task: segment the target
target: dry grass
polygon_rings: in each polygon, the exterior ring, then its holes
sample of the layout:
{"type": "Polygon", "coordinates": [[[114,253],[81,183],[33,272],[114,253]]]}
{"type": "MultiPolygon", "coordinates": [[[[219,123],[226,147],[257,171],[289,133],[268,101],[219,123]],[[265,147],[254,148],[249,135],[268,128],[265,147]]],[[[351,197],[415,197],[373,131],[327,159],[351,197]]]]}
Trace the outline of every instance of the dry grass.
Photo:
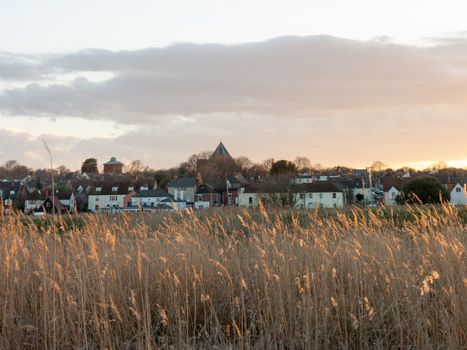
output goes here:
{"type": "Polygon", "coordinates": [[[419,210],[412,221],[400,227],[391,219],[355,209],[352,216],[338,215],[333,219],[324,219],[316,212],[310,212],[300,218],[290,210],[267,212],[262,208],[255,212],[238,211],[200,216],[189,212],[170,215],[155,229],[137,216],[84,216],[86,223],[82,228],[65,227],[61,218],[56,220],[62,234],[41,231],[27,219],[19,217],[0,218],[0,277],[0,349],[93,349],[216,348],[359,349],[405,349],[464,348],[467,343],[467,285],[465,248],[467,228],[459,219],[455,208],[445,206],[439,212],[419,210]]]}

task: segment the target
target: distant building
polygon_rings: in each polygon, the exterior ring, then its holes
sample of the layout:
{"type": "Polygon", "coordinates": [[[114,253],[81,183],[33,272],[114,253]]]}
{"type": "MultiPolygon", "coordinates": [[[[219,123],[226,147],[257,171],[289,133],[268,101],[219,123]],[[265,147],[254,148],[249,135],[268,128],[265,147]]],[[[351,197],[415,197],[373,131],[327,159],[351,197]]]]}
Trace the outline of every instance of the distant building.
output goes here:
{"type": "Polygon", "coordinates": [[[175,200],[185,201],[189,203],[193,203],[195,198],[195,193],[198,189],[199,183],[198,179],[195,177],[189,177],[187,178],[181,178],[175,179],[170,182],[168,186],[168,192],[173,198],[175,200]]]}
{"type": "Polygon", "coordinates": [[[344,190],[334,183],[326,182],[320,183],[307,183],[294,186],[293,193],[295,207],[300,208],[343,208],[345,204],[345,195],[344,190]]]}
{"type": "Polygon", "coordinates": [[[222,142],[223,141],[221,141],[211,156],[211,159],[216,158],[223,158],[229,160],[233,160],[232,156],[230,154],[222,142]]]}
{"type": "Polygon", "coordinates": [[[123,172],[123,164],[114,157],[111,157],[111,158],[108,162],[104,163],[104,174],[122,174],[123,172]]]}
{"type": "Polygon", "coordinates": [[[195,194],[194,208],[198,209],[211,207],[214,206],[221,206],[221,194],[214,190],[211,186],[207,185],[200,185],[198,189],[195,194]]]}
{"type": "Polygon", "coordinates": [[[454,205],[466,205],[467,203],[467,184],[463,184],[457,183],[455,184],[447,185],[447,189],[450,193],[450,203],[454,205]]]}

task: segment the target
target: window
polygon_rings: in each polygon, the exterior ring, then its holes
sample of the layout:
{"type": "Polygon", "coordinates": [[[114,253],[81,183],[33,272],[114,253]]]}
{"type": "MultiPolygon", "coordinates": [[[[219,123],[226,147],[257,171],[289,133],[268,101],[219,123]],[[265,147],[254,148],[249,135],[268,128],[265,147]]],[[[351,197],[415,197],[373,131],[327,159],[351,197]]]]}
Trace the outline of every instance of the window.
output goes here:
{"type": "Polygon", "coordinates": [[[253,204],[253,197],[249,197],[249,203],[250,205],[253,204]]]}
{"type": "Polygon", "coordinates": [[[301,193],[300,192],[299,197],[300,199],[304,199],[305,198],[305,194],[301,193]]]}
{"type": "Polygon", "coordinates": [[[96,192],[101,192],[102,188],[103,187],[96,187],[96,192]]]}
{"type": "Polygon", "coordinates": [[[95,201],[98,202],[99,201],[99,197],[96,197],[95,201]]]}
{"type": "Polygon", "coordinates": [[[313,197],[313,193],[309,193],[308,195],[309,199],[312,199],[313,197]]]}
{"type": "Polygon", "coordinates": [[[198,195],[198,201],[201,202],[203,201],[202,195],[198,195]]]}
{"type": "Polygon", "coordinates": [[[335,199],[337,198],[337,194],[335,193],[334,192],[332,198],[335,199]]]}
{"type": "Polygon", "coordinates": [[[118,186],[113,186],[112,188],[112,192],[117,192],[118,188],[118,186]]]}
{"type": "Polygon", "coordinates": [[[117,196],[113,195],[110,196],[110,201],[117,201],[117,196]]]}
{"type": "Polygon", "coordinates": [[[460,187],[456,187],[456,192],[458,193],[462,192],[462,189],[460,187]]]}
{"type": "Polygon", "coordinates": [[[320,199],[324,198],[323,197],[323,193],[320,193],[319,196],[320,199]]]}
{"type": "Polygon", "coordinates": [[[129,186],[128,189],[129,193],[130,192],[134,190],[134,187],[133,186],[129,186]]]}

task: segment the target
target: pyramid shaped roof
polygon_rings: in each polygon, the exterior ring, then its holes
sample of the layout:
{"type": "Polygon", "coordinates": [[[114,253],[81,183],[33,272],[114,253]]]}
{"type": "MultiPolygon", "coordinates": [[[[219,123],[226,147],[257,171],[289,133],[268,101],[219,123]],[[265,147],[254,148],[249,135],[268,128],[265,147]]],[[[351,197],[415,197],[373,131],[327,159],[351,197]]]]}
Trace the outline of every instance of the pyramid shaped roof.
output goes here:
{"type": "Polygon", "coordinates": [[[223,141],[221,141],[213,153],[211,157],[211,158],[216,157],[225,157],[231,159],[232,159],[232,157],[222,142],[223,141]]]}

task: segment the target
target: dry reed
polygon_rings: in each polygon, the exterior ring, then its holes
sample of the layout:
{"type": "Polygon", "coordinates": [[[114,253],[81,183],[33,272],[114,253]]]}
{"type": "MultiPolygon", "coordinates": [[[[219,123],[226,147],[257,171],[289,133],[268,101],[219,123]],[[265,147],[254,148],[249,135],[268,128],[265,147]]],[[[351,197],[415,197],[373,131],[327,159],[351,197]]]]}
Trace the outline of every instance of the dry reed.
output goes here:
{"type": "Polygon", "coordinates": [[[2,285],[0,292],[0,349],[69,349],[237,348],[338,349],[440,348],[461,349],[467,344],[467,297],[465,251],[467,229],[452,206],[440,210],[414,209],[412,221],[397,225],[393,218],[354,208],[351,215],[340,214],[327,219],[315,211],[306,213],[289,210],[268,211],[262,207],[256,211],[236,210],[235,220],[226,212],[219,211],[201,215],[188,211],[168,215],[156,226],[149,224],[148,215],[83,216],[84,225],[69,224],[77,218],[56,218],[60,234],[49,226],[40,225],[22,216],[0,217],[0,278],[2,285]]]}

